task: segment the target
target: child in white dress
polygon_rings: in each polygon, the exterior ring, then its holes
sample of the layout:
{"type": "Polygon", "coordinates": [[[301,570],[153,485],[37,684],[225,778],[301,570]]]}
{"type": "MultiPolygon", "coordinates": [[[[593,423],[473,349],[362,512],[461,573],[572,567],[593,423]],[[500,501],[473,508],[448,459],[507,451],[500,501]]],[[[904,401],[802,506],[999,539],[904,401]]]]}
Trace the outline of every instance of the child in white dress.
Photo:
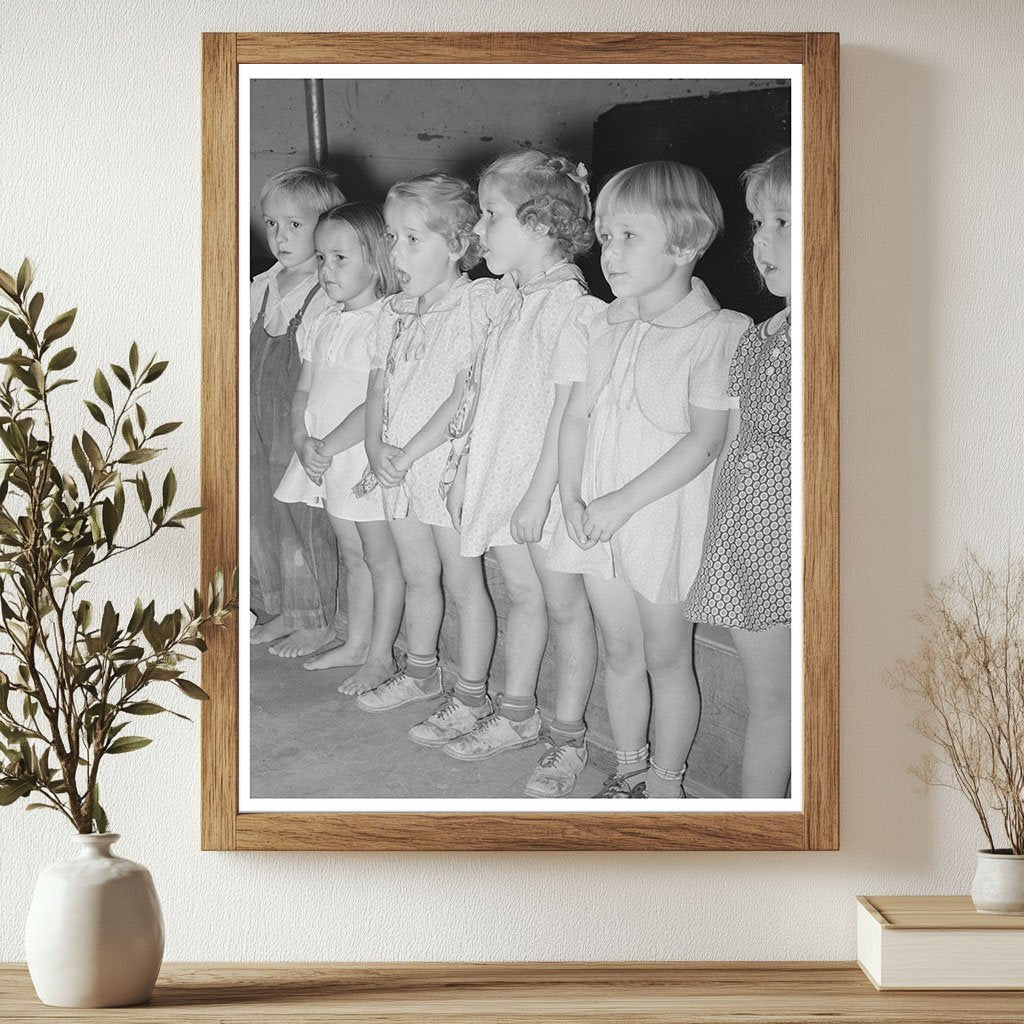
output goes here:
{"type": "MultiPolygon", "coordinates": [[[[448,174],[434,173],[396,184],[388,192],[384,212],[392,260],[403,291],[386,300],[378,320],[374,361],[367,393],[365,446],[373,478],[383,486],[383,500],[406,583],[405,629],[409,647],[405,669],[356,701],[367,712],[381,712],[443,696],[437,648],[444,609],[443,579],[458,616],[458,676],[455,686],[468,716],[467,730],[491,710],[485,683],[495,643],[496,624],[480,557],[464,557],[438,486],[446,456],[447,426],[458,408],[468,370],[487,331],[487,309],[479,293],[493,294],[491,282],[472,284],[463,272],[479,261],[479,247],[472,229],[479,216],[475,194],[467,183],[448,174]]],[[[414,727],[409,737],[420,744],[439,745],[414,727]]]]}
{"type": "Polygon", "coordinates": [[[277,262],[252,280],[250,296],[250,554],[253,609],[261,613],[249,636],[252,645],[270,643],[269,652],[282,657],[297,657],[314,652],[335,636],[337,564],[334,536],[321,514],[315,514],[306,506],[285,506],[272,497],[291,459],[290,407],[301,367],[297,345],[305,344],[309,328],[331,301],[318,283],[313,234],[319,214],[345,200],[333,176],[316,167],[293,167],[271,176],[263,185],[259,202],[269,247],[277,262]]]}
{"type": "Polygon", "coordinates": [[[700,697],[691,661],[692,623],[684,618],[681,607],[699,566],[714,463],[725,433],[729,405],[725,392],[730,360],[749,318],[721,308],[692,270],[723,226],[722,205],[701,172],[669,160],[632,166],[610,178],[596,204],[596,233],[602,249],[602,270],[616,298],[587,341],[585,382],[574,383],[560,427],[559,480],[565,529],[556,534],[549,553],[549,568],[585,574],[586,587],[606,648],[605,678],[610,721],[616,746],[617,769],[598,797],[683,797],[682,779],[700,714],[700,697]],[[654,757],[650,759],[649,728],[652,723],[654,757]]]}
{"type": "Polygon", "coordinates": [[[355,694],[374,688],[394,672],[393,646],[401,622],[405,585],[378,493],[356,498],[352,491],[363,470],[364,406],[377,318],[385,296],[397,291],[397,283],[384,240],[384,223],[379,209],[372,203],[352,203],[332,208],[320,217],[314,234],[320,284],[334,304],[321,314],[313,329],[310,343],[300,350],[302,367],[292,406],[292,437],[295,453],[275,496],[282,501],[326,507],[345,569],[347,630],[346,643],[305,662],[306,669],[355,668],[338,688],[340,693],[355,694]]]}
{"type": "Polygon", "coordinates": [[[768,290],[784,301],[785,307],[768,320],[744,333],[731,368],[728,394],[733,401],[722,456],[717,462],[710,518],[701,568],[687,601],[687,614],[695,620],[728,626],[744,670],[748,709],[741,779],[742,798],[784,798],[791,774],[791,351],[790,328],[791,271],[790,151],[786,148],[744,172],[746,200],[753,222],[752,256],[768,290]]]}
{"type": "Polygon", "coordinates": [[[506,678],[498,710],[461,737],[455,730],[458,716],[438,710],[437,734],[448,739],[443,752],[460,760],[478,760],[535,742],[541,729],[535,688],[551,625],[558,690],[549,746],[526,783],[525,794],[536,798],[567,797],[587,762],[584,713],[595,675],[597,652],[593,621],[581,576],[547,570],[547,548],[560,514],[557,494],[557,433],[570,386],[550,383],[553,352],[573,334],[585,338],[588,324],[606,305],[589,294],[573,259],[592,247],[591,208],[585,168],[560,156],[526,150],[498,158],[483,171],[477,188],[482,214],[476,228],[489,270],[500,276],[493,324],[479,366],[479,391],[468,450],[459,469],[466,468],[460,520],[461,554],[475,557],[490,548],[502,572],[509,604],[505,642],[506,678]]]}

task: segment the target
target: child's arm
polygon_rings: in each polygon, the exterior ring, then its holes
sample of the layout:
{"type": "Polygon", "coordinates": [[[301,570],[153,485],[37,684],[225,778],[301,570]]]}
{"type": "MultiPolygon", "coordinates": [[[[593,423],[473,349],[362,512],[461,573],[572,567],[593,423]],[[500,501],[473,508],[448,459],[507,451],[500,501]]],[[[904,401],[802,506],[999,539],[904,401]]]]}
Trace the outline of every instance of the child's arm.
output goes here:
{"type": "Polygon", "coordinates": [[[728,412],[728,420],[724,439],[716,461],[712,480],[711,495],[715,495],[724,459],[739,432],[741,417],[740,408],[730,408],[728,412]]]}
{"type": "Polygon", "coordinates": [[[530,483],[527,489],[512,515],[510,529],[512,537],[517,543],[538,542],[542,539],[543,529],[549,513],[551,497],[558,482],[558,447],[560,426],[571,390],[569,385],[555,384],[555,396],[547,424],[541,453],[530,483]]]}
{"type": "Polygon", "coordinates": [[[307,360],[302,360],[300,374],[293,397],[290,410],[290,423],[292,443],[300,462],[309,478],[317,483],[330,463],[330,458],[325,458],[317,449],[319,439],[313,438],[308,434],[305,423],[305,413],[312,381],[312,363],[307,360]]]}
{"type": "Polygon", "coordinates": [[[415,461],[437,448],[451,438],[447,428],[460,407],[469,370],[463,370],[456,375],[451,393],[429,419],[405,445],[400,455],[395,458],[394,463],[395,468],[404,474],[415,461]]]}
{"type": "Polygon", "coordinates": [[[572,384],[561,420],[558,437],[558,477],[560,497],[567,530],[571,539],[582,548],[590,548],[595,542],[587,538],[582,522],[586,507],[581,497],[582,472],[589,424],[587,407],[586,384],[583,380],[572,384]]]}
{"type": "Polygon", "coordinates": [[[583,524],[588,537],[597,541],[607,541],[635,513],[654,501],[680,488],[694,479],[715,459],[721,449],[727,428],[728,410],[707,409],[690,404],[689,409],[691,430],[649,467],[621,488],[595,499],[587,507],[583,517],[583,524]]]}
{"type": "Polygon", "coordinates": [[[370,370],[366,400],[364,404],[364,423],[365,433],[364,446],[370,466],[380,483],[390,487],[397,486],[406,473],[396,471],[393,464],[394,458],[402,453],[402,449],[383,442],[383,390],[384,368],[370,370]]]}
{"type": "Polygon", "coordinates": [[[327,434],[319,444],[318,449],[323,456],[330,458],[353,447],[364,439],[366,433],[365,414],[366,403],[364,402],[351,411],[342,422],[327,434]]]}

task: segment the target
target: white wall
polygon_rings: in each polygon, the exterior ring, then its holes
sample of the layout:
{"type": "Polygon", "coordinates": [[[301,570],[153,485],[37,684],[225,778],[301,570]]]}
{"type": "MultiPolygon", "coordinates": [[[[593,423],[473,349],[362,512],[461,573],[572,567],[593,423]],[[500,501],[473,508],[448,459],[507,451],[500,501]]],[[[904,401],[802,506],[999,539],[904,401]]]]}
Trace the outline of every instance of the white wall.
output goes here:
{"type": "MultiPolygon", "coordinates": [[[[429,21],[420,2],[382,0],[362,15],[354,4],[305,2],[154,3],[8,0],[0,43],[0,267],[32,254],[56,307],[82,307],[74,336],[86,365],[122,352],[133,337],[175,360],[149,411],[188,421],[172,448],[183,494],[197,493],[200,266],[199,35],[202,30],[839,30],[842,34],[842,850],[815,854],[327,855],[201,853],[198,848],[198,736],[194,727],[158,720],[157,744],[112,766],[106,799],[125,854],[151,866],[168,919],[168,959],[847,959],[854,954],[854,894],[869,892],[965,892],[979,835],[964,807],[941,790],[920,794],[904,766],[919,748],[885,673],[913,637],[909,614],[924,582],[950,566],[967,542],[994,559],[1020,544],[1023,361],[1018,349],[1024,315],[1020,284],[1024,134],[1018,103],[1024,33],[1017,0],[871,2],[674,0],[566,0],[555,9],[543,0],[439,0],[429,21]]],[[[0,960],[23,957],[20,932],[36,871],[72,846],[57,817],[0,809],[0,960]]],[[[160,595],[170,603],[190,591],[197,565],[193,535],[151,553],[132,579],[161,580],[160,595]]],[[[111,593],[132,598],[133,585],[117,580],[111,593]]]]}

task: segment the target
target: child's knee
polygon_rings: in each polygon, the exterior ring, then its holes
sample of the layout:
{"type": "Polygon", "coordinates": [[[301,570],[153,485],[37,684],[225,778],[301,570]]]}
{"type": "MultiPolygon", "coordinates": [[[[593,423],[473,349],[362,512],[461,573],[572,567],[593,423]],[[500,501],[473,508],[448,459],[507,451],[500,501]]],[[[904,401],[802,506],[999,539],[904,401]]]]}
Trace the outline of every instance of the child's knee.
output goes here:
{"type": "Polygon", "coordinates": [[[609,670],[618,673],[633,672],[644,665],[644,653],[641,638],[624,634],[604,636],[604,645],[606,665],[609,670]]]}
{"type": "Polygon", "coordinates": [[[644,659],[648,671],[655,682],[661,677],[675,677],[682,673],[693,676],[692,658],[689,644],[674,639],[655,642],[646,641],[644,645],[644,659]]]}

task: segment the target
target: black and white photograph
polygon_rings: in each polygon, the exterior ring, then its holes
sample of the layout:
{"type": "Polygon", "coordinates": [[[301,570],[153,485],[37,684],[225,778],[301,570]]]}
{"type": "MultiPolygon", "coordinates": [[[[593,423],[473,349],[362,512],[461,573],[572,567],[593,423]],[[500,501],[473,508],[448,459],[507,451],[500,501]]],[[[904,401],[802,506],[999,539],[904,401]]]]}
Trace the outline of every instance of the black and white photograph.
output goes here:
{"type": "Polygon", "coordinates": [[[240,810],[662,812],[801,809],[802,549],[801,136],[799,68],[784,66],[262,66],[250,66],[239,81],[239,557],[241,569],[239,744],[240,810]]]}

